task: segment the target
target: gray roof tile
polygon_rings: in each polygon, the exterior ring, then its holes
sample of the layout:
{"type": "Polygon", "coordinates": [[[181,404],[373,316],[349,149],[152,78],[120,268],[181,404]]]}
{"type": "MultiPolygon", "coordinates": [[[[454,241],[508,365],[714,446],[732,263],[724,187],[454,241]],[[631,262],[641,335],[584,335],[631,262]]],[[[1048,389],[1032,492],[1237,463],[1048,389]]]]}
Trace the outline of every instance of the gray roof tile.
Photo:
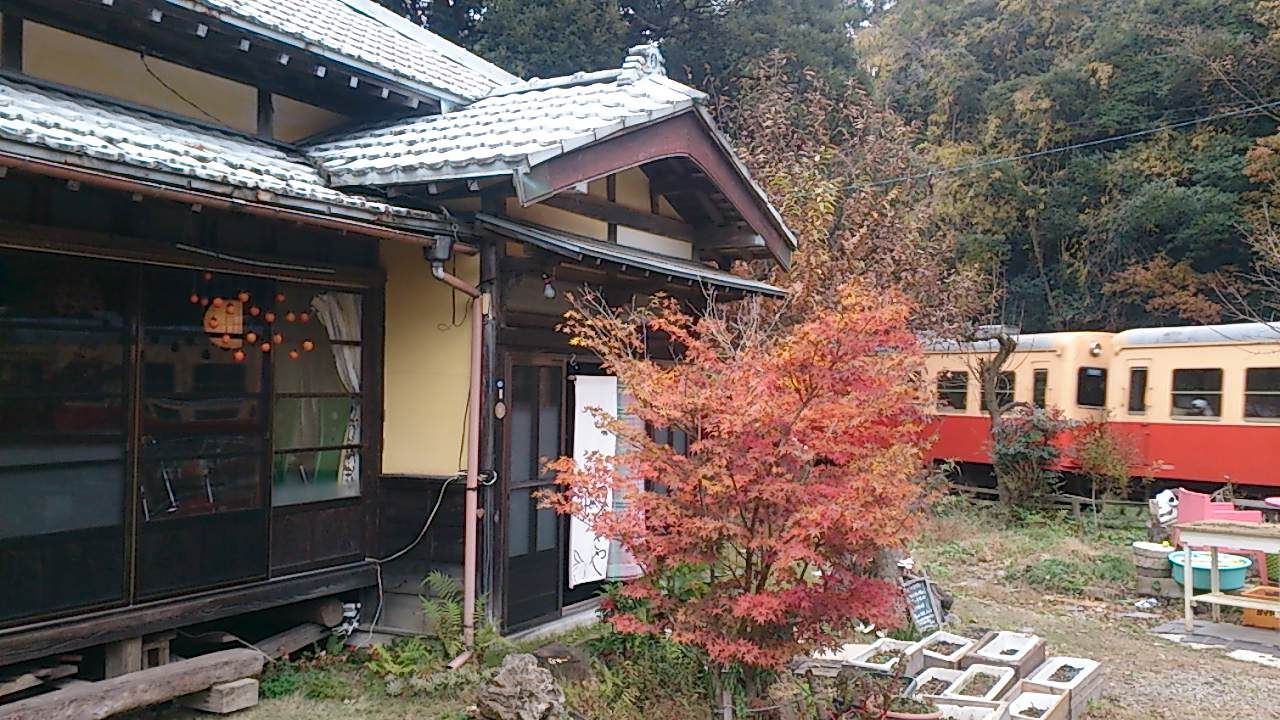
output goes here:
{"type": "Polygon", "coordinates": [[[160,172],[186,184],[195,185],[198,180],[215,190],[244,189],[371,214],[430,220],[438,219],[434,214],[389,205],[329,188],[322,173],[301,156],[274,145],[229,132],[221,132],[190,123],[7,78],[0,78],[0,144],[8,151],[39,158],[67,161],[63,154],[75,156],[69,163],[82,165],[109,164],[112,171],[139,176],[160,172]]]}
{"type": "Polygon", "coordinates": [[[176,4],[214,11],[223,15],[225,19],[267,30],[326,53],[365,64],[382,74],[427,87],[464,100],[473,100],[483,96],[497,86],[517,82],[519,78],[368,0],[168,0],[176,4]]]}
{"type": "Polygon", "coordinates": [[[513,173],[632,126],[680,113],[704,97],[700,92],[667,78],[661,71],[627,68],[544,80],[535,80],[499,88],[484,98],[452,113],[403,120],[312,144],[306,151],[330,176],[335,185],[369,185],[405,183],[513,173]]]}

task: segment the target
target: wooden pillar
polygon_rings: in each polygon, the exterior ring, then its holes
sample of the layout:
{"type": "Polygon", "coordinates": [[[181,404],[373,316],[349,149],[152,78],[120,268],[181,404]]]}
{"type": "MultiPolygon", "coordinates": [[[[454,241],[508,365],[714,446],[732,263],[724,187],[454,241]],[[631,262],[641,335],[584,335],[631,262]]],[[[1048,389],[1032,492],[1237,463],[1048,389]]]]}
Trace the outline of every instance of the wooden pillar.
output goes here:
{"type": "Polygon", "coordinates": [[[3,15],[3,20],[0,24],[0,68],[10,71],[21,72],[23,68],[23,17],[14,13],[8,12],[3,15]]]}
{"type": "MultiPolygon", "coordinates": [[[[500,239],[486,238],[480,244],[480,289],[489,294],[491,311],[483,326],[482,368],[483,393],[481,408],[481,459],[482,481],[495,477],[498,470],[501,420],[496,416],[495,409],[499,401],[510,403],[510,399],[499,386],[502,381],[497,344],[498,328],[502,315],[502,278],[500,272],[500,239]]],[[[480,503],[484,513],[482,523],[480,577],[479,587],[481,592],[494,597],[495,586],[500,582],[499,534],[498,511],[502,504],[498,491],[499,484],[494,483],[484,487],[480,503]]],[[[484,212],[500,213],[505,200],[501,197],[481,198],[484,212]]],[[[491,616],[500,610],[500,603],[490,602],[486,610],[491,616]]]]}
{"type": "Polygon", "coordinates": [[[268,140],[274,139],[274,106],[272,92],[259,88],[257,96],[257,137],[268,140]]]}
{"type": "Polygon", "coordinates": [[[142,637],[136,637],[109,643],[104,646],[104,677],[108,679],[134,672],[143,670],[143,641],[142,637]]]}

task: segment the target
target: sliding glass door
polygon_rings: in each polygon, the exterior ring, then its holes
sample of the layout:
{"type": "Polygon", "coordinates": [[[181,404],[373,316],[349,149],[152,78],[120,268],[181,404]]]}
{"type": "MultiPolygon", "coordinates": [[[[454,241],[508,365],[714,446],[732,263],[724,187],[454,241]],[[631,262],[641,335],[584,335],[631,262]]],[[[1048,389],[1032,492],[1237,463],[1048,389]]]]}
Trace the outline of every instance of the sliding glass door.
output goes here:
{"type": "Polygon", "coordinates": [[[41,255],[0,251],[0,625],[24,617],[119,603],[126,598],[126,481],[128,466],[128,419],[130,322],[134,270],[120,265],[81,262],[41,255]]]}

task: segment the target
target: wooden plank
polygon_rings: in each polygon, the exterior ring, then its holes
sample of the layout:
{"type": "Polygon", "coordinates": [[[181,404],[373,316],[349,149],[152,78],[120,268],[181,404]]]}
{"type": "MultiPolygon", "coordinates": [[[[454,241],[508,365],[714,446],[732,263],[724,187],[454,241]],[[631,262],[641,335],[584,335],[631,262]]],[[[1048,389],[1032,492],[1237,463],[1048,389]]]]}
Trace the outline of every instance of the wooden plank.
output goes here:
{"type": "Polygon", "coordinates": [[[295,627],[272,636],[255,644],[257,648],[272,659],[279,659],[321,640],[331,632],[328,627],[315,623],[304,623],[295,627]]]}
{"type": "Polygon", "coordinates": [[[256,651],[235,648],[90,684],[74,686],[14,703],[5,707],[4,720],[100,720],[119,713],[146,707],[204,690],[214,685],[259,674],[264,666],[264,657],[256,651]]]}
{"type": "Polygon", "coordinates": [[[31,673],[26,673],[21,675],[3,678],[0,678],[0,699],[41,685],[45,682],[31,673]]]}
{"type": "Polygon", "coordinates": [[[259,681],[252,678],[245,678],[231,682],[215,684],[207,690],[177,699],[178,705],[205,712],[224,715],[257,705],[259,700],[259,681]]]}
{"type": "Polygon", "coordinates": [[[1260,598],[1254,598],[1220,592],[1212,592],[1193,596],[1192,601],[1207,603],[1217,606],[1224,605],[1259,610],[1280,612],[1280,601],[1268,600],[1260,598]]]}
{"type": "Polygon", "coordinates": [[[52,621],[32,626],[22,626],[0,631],[0,656],[13,663],[59,654],[139,635],[276,607],[286,603],[326,596],[376,585],[376,567],[371,563],[356,564],[246,585],[238,588],[216,591],[60,621],[52,621]]]}

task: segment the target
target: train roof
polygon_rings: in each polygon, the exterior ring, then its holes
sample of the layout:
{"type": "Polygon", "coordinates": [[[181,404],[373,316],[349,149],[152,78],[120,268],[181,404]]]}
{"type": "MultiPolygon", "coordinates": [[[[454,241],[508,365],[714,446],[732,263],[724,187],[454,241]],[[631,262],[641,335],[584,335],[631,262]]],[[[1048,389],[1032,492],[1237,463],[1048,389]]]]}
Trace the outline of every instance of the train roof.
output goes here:
{"type": "MultiPolygon", "coordinates": [[[[1080,331],[1076,332],[1036,333],[1014,335],[1018,352],[1060,350],[1075,341],[1090,340],[1111,335],[1103,332],[1080,331]]],[[[994,353],[999,348],[995,339],[968,342],[934,339],[923,342],[924,350],[929,353],[994,353]]]]}
{"type": "Polygon", "coordinates": [[[1143,328],[1124,331],[1114,335],[1114,347],[1190,344],[1244,343],[1276,342],[1280,344],[1280,323],[1259,323],[1251,323],[1143,328]]]}

